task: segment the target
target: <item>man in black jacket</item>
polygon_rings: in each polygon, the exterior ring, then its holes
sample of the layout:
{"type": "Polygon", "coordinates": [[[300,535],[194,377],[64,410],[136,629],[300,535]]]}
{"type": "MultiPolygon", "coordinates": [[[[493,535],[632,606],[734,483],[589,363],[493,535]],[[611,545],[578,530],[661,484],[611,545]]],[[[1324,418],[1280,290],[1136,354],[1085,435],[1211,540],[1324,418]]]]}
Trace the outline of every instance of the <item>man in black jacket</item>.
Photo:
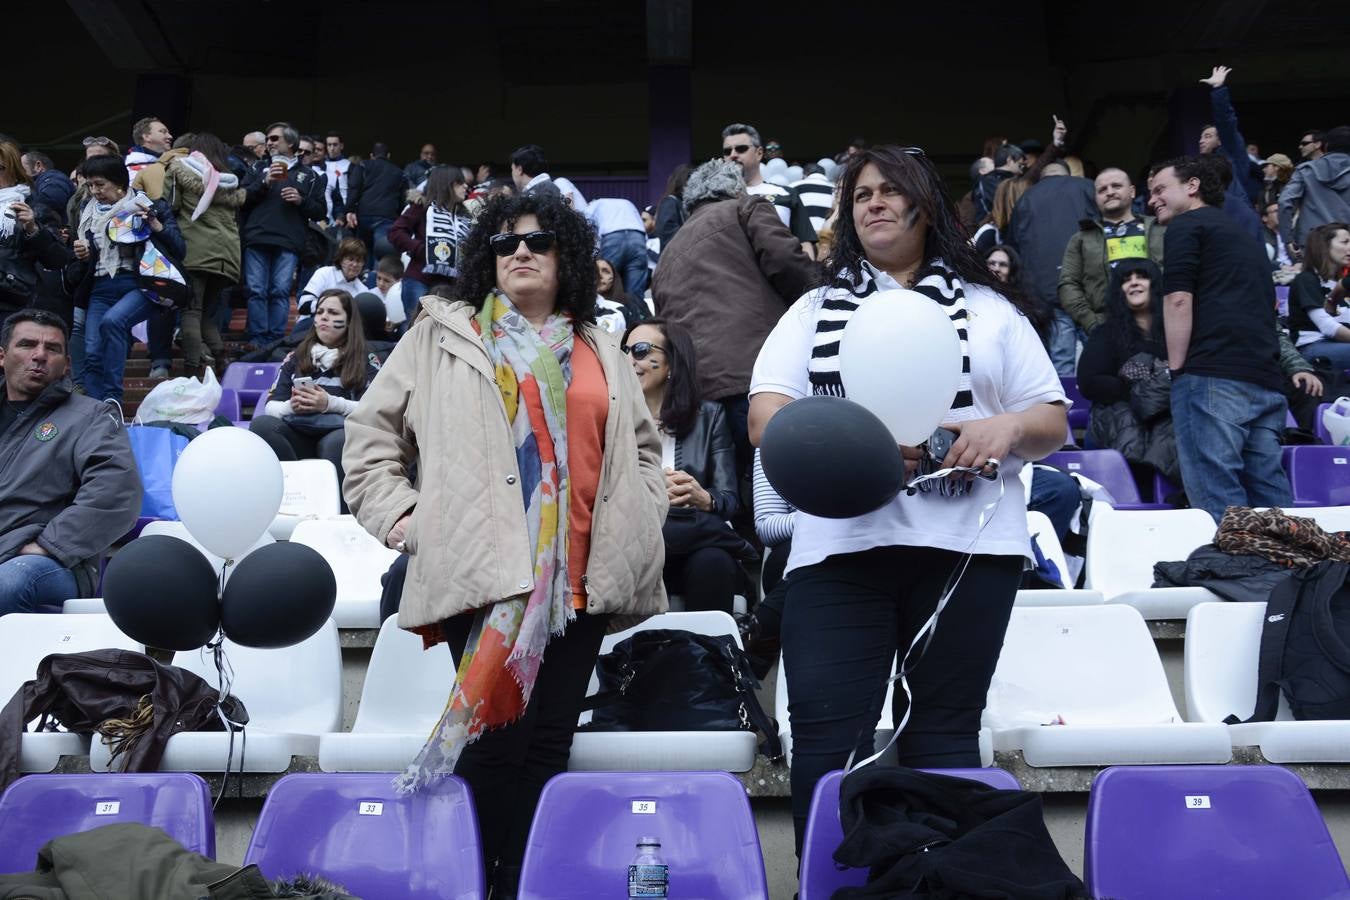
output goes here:
{"type": "Polygon", "coordinates": [[[346,221],[348,227],[356,230],[358,236],[368,247],[367,270],[373,271],[378,257],[392,251],[385,237],[403,207],[403,173],[398,166],[390,161],[387,144],[377,142],[372,147],[370,159],[353,166],[349,172],[346,221]]]}
{"type": "Polygon", "coordinates": [[[407,164],[404,168],[404,186],[406,190],[411,190],[417,187],[427,176],[429,172],[437,163],[437,156],[435,144],[427,143],[421,147],[419,158],[407,164]]]}
{"type": "Polygon", "coordinates": [[[63,600],[92,594],[97,558],[134,525],[140,505],[141,481],[122,423],[112,406],[75,393],[68,372],[67,332],[64,322],[54,314],[27,308],[9,316],[0,330],[0,362],[3,366],[0,405],[0,615],[58,607],[63,600]]]}
{"type": "Polygon", "coordinates": [[[309,221],[323,218],[326,212],[324,197],[324,179],[296,158],[300,136],[289,123],[279,122],[268,127],[266,140],[271,158],[258,161],[244,185],[246,195],[242,233],[244,277],[248,293],[247,335],[250,343],[261,346],[284,338],[291,295],[309,221]]]}

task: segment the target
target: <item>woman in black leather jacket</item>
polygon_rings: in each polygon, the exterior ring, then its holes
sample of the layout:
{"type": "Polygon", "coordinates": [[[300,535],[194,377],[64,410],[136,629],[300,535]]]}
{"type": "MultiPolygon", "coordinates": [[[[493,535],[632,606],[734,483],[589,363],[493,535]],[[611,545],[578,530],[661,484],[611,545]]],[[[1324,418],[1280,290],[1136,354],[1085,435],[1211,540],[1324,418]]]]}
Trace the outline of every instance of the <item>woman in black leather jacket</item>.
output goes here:
{"type": "Polygon", "coordinates": [[[752,558],[755,552],[726,522],[740,510],[731,427],[720,404],[699,401],[693,340],[683,327],[655,317],[628,329],[624,336],[623,349],[630,357],[663,442],[663,467],[671,506],[663,529],[666,545],[665,583],[669,593],[683,595],[686,610],[732,610],[737,578],[737,558],[752,558]]]}

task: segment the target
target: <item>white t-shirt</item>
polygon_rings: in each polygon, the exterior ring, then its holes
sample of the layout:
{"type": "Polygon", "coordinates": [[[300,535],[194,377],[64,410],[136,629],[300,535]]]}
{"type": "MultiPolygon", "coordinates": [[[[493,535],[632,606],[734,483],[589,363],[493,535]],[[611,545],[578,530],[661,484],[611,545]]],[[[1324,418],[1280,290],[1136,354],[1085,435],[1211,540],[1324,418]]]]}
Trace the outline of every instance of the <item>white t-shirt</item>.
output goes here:
{"type": "Polygon", "coordinates": [[[297,315],[300,320],[312,316],[319,297],[324,291],[335,288],[343,289],[353,297],[359,294],[370,290],[359,278],[349,281],[343,276],[342,271],[338,266],[331,265],[318,268],[301,291],[297,303],[297,315]]]}
{"type": "MultiPolygon", "coordinates": [[[[1030,557],[1025,505],[1018,477],[1023,460],[1012,454],[999,465],[1005,496],[972,549],[981,510],[998,497],[999,483],[976,478],[974,491],[959,497],[945,497],[935,493],[900,494],[892,503],[872,513],[850,519],[827,519],[796,511],[791,552],[786,571],[817,563],[828,557],[886,546],[919,546],[973,553],[1030,557]]],[[[1057,374],[1029,321],[997,293],[980,286],[964,285],[969,321],[973,407],[980,418],[1025,410],[1040,403],[1068,403],[1057,374]]],[[[776,392],[797,399],[811,395],[808,375],[816,318],[824,292],[815,290],[799,299],[782,317],[764,343],[754,367],[749,394],[776,392]]],[[[901,288],[893,278],[882,272],[876,284],[881,291],[901,288]]],[[[923,390],[921,383],[908,389],[923,390]]],[[[865,304],[877,295],[859,301],[865,304]]]]}

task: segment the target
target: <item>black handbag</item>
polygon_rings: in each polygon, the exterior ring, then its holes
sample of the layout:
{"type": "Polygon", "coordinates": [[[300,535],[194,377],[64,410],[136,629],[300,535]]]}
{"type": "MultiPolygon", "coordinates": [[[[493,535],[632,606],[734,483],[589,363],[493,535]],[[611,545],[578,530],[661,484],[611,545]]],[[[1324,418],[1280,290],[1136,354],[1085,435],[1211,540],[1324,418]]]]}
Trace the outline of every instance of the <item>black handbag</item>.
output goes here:
{"type": "Polygon", "coordinates": [[[588,730],[607,731],[758,731],[765,737],[760,750],[775,761],[783,756],[776,726],[760,706],[755,691],[759,684],[747,656],[731,635],[703,635],[682,630],[654,629],[638,632],[615,646],[614,650],[598,658],[596,668],[600,689],[584,706],[594,710],[588,730]]]}

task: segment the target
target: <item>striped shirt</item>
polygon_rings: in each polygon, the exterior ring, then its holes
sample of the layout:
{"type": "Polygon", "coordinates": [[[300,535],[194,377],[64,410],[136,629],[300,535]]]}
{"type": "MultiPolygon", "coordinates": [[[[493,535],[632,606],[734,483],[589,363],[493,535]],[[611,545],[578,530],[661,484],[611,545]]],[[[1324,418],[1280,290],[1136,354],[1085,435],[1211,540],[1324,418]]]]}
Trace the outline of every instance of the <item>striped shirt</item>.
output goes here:
{"type": "Polygon", "coordinates": [[[832,210],[835,187],[824,174],[817,173],[792,183],[791,187],[796,191],[814,229],[818,234],[832,210]]]}

